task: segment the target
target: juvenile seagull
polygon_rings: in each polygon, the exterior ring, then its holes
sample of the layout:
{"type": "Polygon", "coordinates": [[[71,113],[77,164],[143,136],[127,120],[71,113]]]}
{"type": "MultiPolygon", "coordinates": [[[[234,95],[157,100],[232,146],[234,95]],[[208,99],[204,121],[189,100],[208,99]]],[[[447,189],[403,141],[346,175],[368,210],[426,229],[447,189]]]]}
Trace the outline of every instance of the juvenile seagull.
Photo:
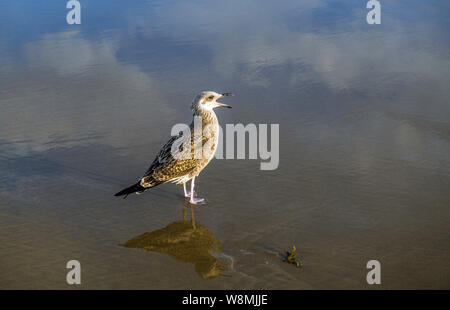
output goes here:
{"type": "Polygon", "coordinates": [[[224,107],[231,108],[231,106],[215,101],[220,98],[234,95],[230,93],[219,94],[213,91],[205,91],[195,97],[191,107],[193,111],[193,120],[190,126],[190,157],[188,153],[187,158],[182,158],[173,153],[173,149],[183,150],[183,146],[174,145],[174,142],[185,134],[181,132],[178,136],[173,136],[163,147],[158,154],[145,174],[141,177],[137,183],[130,186],[115,194],[115,196],[121,196],[125,195],[124,199],[131,193],[139,194],[150,188],[154,187],[162,183],[171,182],[178,184],[183,184],[184,193],[185,197],[189,197],[191,205],[205,202],[204,198],[195,198],[194,185],[195,179],[206,166],[214,156],[217,147],[219,135],[219,125],[217,117],[213,109],[217,107],[224,107]],[[199,146],[203,149],[207,148],[207,152],[203,152],[201,156],[195,156],[195,148],[199,146]],[[194,132],[199,129],[194,127],[194,120],[201,120],[200,135],[194,132]],[[186,190],[186,183],[191,180],[190,192],[186,190]],[[205,130],[209,133],[207,135],[203,134],[205,130]]]}

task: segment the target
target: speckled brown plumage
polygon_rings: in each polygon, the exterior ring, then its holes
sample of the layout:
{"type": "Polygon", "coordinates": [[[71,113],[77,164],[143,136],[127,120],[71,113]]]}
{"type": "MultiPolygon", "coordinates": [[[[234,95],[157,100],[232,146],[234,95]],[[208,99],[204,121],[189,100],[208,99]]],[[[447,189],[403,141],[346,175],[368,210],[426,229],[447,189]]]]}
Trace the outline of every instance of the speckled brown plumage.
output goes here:
{"type": "Polygon", "coordinates": [[[172,146],[176,139],[181,138],[181,135],[172,137],[163,147],[147,171],[141,179],[140,184],[144,187],[152,187],[155,183],[168,182],[183,183],[196,176],[200,173],[213,157],[217,146],[219,130],[217,117],[214,112],[204,111],[195,111],[194,116],[202,116],[202,131],[207,126],[211,126],[210,136],[194,135],[194,122],[190,124],[191,140],[191,158],[187,159],[175,159],[171,153],[172,146]],[[210,143],[212,152],[198,159],[194,157],[194,145],[200,145],[203,147],[206,143],[210,143]],[[202,141],[197,143],[196,139],[200,139],[202,141]]]}
{"type": "Polygon", "coordinates": [[[189,198],[185,186],[186,182],[191,181],[190,203],[196,203],[202,199],[194,198],[194,180],[212,159],[216,150],[219,136],[219,126],[217,117],[213,110],[214,108],[219,106],[231,108],[230,106],[216,101],[218,98],[233,95],[229,93],[220,94],[212,91],[202,92],[202,93],[195,98],[192,104],[193,116],[193,120],[190,126],[190,133],[181,131],[179,135],[171,137],[168,142],[164,145],[146,172],[137,183],[115,194],[117,196],[127,195],[131,193],[141,193],[147,189],[166,182],[182,183],[185,191],[185,196],[189,198]],[[175,150],[178,147],[182,148],[178,151],[182,152],[183,143],[178,143],[177,139],[184,139],[189,138],[186,134],[190,134],[190,151],[190,156],[180,158],[172,153],[172,146],[175,150]],[[201,128],[197,123],[201,118],[201,128]],[[195,128],[196,123],[199,128],[195,128]],[[195,150],[196,146],[199,150],[195,150]]]}

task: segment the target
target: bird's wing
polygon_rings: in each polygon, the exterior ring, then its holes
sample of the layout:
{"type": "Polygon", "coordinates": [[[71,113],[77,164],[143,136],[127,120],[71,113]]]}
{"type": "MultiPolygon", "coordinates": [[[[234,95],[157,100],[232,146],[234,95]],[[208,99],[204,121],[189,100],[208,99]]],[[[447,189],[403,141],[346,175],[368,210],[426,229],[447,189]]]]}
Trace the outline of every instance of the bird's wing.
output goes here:
{"type": "MultiPolygon", "coordinates": [[[[194,147],[193,149],[194,142],[192,137],[191,140],[191,157],[186,159],[174,158],[172,151],[173,143],[182,136],[181,132],[178,136],[173,136],[162,148],[147,171],[142,178],[145,184],[147,180],[153,179],[159,182],[164,182],[184,176],[191,173],[198,167],[200,159],[194,159],[194,147]]],[[[202,146],[204,139],[202,136],[202,146]]]]}
{"type": "Polygon", "coordinates": [[[151,175],[157,168],[160,168],[174,159],[171,153],[171,149],[174,141],[178,138],[178,136],[174,136],[169,139],[169,140],[162,148],[150,166],[146,172],[143,177],[151,175]]]}

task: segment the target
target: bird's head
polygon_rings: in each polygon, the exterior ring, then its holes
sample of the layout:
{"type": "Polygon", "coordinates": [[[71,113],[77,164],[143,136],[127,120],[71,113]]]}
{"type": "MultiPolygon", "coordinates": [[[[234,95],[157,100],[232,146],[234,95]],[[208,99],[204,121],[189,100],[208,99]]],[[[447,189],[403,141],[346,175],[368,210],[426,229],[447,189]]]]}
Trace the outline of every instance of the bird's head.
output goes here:
{"type": "Polygon", "coordinates": [[[222,94],[212,91],[203,91],[203,92],[196,96],[192,104],[192,107],[193,111],[211,111],[215,108],[218,107],[222,107],[231,108],[231,106],[226,104],[225,104],[215,101],[223,97],[229,96],[233,96],[233,94],[229,93],[222,93],[222,94]]]}

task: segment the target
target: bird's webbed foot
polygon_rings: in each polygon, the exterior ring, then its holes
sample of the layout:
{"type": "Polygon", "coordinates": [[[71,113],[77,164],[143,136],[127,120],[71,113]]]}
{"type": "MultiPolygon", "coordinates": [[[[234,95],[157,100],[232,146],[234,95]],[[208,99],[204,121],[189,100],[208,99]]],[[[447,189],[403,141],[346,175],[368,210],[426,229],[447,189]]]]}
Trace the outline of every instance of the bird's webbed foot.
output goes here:
{"type": "Polygon", "coordinates": [[[203,198],[197,198],[191,197],[190,201],[188,202],[191,204],[203,204],[205,203],[205,199],[203,198]]]}

